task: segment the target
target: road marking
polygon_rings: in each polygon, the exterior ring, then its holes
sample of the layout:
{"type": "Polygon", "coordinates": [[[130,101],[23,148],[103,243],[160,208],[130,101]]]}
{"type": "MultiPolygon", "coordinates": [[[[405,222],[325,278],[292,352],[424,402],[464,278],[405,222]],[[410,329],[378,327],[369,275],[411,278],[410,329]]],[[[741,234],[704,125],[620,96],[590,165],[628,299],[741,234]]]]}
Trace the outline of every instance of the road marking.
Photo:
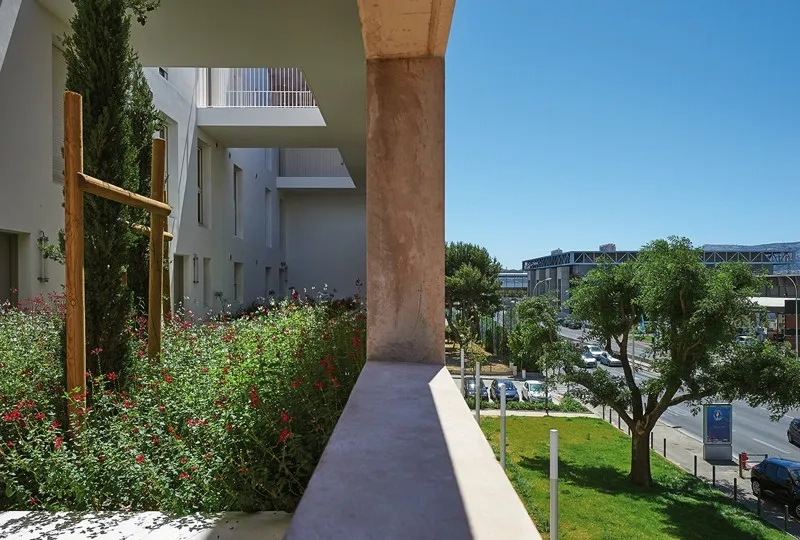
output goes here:
{"type": "Polygon", "coordinates": [[[751,438],[751,440],[755,442],[769,447],[784,453],[790,453],[790,451],[783,448],[780,448],[756,438],[751,438]]]}

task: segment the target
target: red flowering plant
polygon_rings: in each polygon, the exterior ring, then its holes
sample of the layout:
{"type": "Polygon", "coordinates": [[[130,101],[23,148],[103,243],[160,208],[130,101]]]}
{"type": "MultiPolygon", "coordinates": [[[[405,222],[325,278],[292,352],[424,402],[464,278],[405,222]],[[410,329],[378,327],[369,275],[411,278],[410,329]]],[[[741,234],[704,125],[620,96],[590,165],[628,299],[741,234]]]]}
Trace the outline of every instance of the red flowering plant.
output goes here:
{"type": "MultiPolygon", "coordinates": [[[[64,388],[59,335],[63,325],[58,315],[31,314],[11,309],[0,315],[0,363],[0,409],[0,510],[36,508],[55,510],[159,510],[174,514],[231,510],[294,510],[339,417],[364,362],[365,317],[353,306],[313,305],[281,305],[241,318],[190,324],[175,318],[165,326],[162,356],[151,360],[144,353],[146,336],[140,333],[124,377],[88,375],[93,402],[77,411],[80,428],[71,435],[63,430],[64,388]]],[[[141,321],[134,321],[132,328],[141,328],[141,321]]]]}

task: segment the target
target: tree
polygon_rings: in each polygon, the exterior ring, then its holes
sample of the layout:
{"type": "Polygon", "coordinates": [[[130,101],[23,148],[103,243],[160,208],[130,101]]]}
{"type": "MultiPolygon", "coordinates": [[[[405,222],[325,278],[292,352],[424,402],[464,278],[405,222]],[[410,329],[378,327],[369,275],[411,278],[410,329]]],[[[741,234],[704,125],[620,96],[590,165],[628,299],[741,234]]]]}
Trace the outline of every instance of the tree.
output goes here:
{"type": "Polygon", "coordinates": [[[497,312],[501,306],[499,274],[501,267],[498,261],[489,255],[486,249],[476,245],[460,242],[446,244],[445,253],[445,292],[446,316],[450,330],[463,349],[478,333],[481,316],[490,316],[497,312]]]}
{"type": "Polygon", "coordinates": [[[744,400],[753,406],[767,405],[775,419],[800,402],[800,365],[783,344],[758,342],[750,346],[737,346],[734,341],[741,320],[751,316],[757,308],[749,298],[758,294],[764,280],[742,262],[709,267],[702,262],[700,250],[693,248],[689,239],[671,237],[651,242],[643,248],[635,261],[615,265],[605,263],[592,270],[574,286],[569,306],[576,317],[590,321],[594,337],[610,337],[619,348],[625,378],[615,382],[605,370],[586,371],[572,368],[568,370],[567,379],[583,387],[585,395],[593,405],[603,404],[612,408],[630,428],[632,436],[630,481],[646,486],[652,482],[648,436],[658,420],[669,407],[686,402],[696,410],[707,400],[744,400]],[[635,381],[627,349],[629,337],[642,313],[661,337],[653,347],[652,366],[657,375],[639,384],[635,381]]]}
{"type": "Polygon", "coordinates": [[[538,369],[543,373],[547,403],[549,403],[550,392],[555,388],[562,370],[568,371],[578,360],[576,350],[558,334],[558,307],[552,296],[535,296],[524,299],[517,304],[517,324],[509,336],[509,345],[515,362],[523,369],[538,369]]]}
{"type": "MultiPolygon", "coordinates": [[[[71,20],[72,34],[64,38],[68,90],[77,92],[83,96],[84,170],[91,175],[132,191],[141,189],[138,160],[142,141],[135,133],[132,115],[135,99],[135,76],[138,63],[129,43],[133,15],[142,23],[146,14],[158,5],[158,0],[74,0],[75,13],[71,20]]],[[[95,364],[88,367],[101,372],[122,371],[129,346],[127,329],[132,303],[131,290],[123,281],[128,259],[136,240],[129,226],[133,216],[129,207],[98,197],[86,196],[84,200],[86,336],[87,347],[95,364]]],[[[136,129],[143,129],[137,119],[136,129]]]]}

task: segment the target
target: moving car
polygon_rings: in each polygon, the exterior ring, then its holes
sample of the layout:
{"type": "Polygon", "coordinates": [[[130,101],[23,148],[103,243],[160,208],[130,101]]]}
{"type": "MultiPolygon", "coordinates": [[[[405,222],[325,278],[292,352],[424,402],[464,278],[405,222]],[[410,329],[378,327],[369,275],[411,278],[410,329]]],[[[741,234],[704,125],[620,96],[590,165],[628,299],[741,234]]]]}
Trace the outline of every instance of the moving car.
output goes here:
{"type": "Polygon", "coordinates": [[[597,361],[594,356],[588,353],[589,352],[584,352],[582,356],[583,368],[595,368],[597,365],[597,361]]]}
{"type": "Polygon", "coordinates": [[[597,345],[591,345],[586,347],[586,351],[591,355],[597,360],[601,360],[601,359],[605,354],[605,350],[597,345]]]}
{"type": "Polygon", "coordinates": [[[500,400],[499,389],[499,384],[504,383],[506,386],[505,391],[506,401],[521,401],[521,397],[514,384],[513,381],[504,379],[496,379],[491,382],[490,393],[491,399],[498,401],[500,400]]]}
{"type": "Polygon", "coordinates": [[[753,468],[751,472],[751,483],[753,495],[763,497],[770,496],[788,505],[793,517],[800,518],[800,462],[791,461],[778,458],[767,458],[753,468]]]}
{"type": "Polygon", "coordinates": [[[545,392],[545,386],[543,381],[524,381],[522,388],[522,400],[532,402],[546,402],[544,401],[552,402],[552,397],[545,392]]]}
{"type": "Polygon", "coordinates": [[[601,363],[610,367],[622,367],[622,361],[619,359],[614,357],[605,351],[600,358],[600,363],[601,363]]]}
{"type": "MultiPolygon", "coordinates": [[[[476,382],[474,377],[466,378],[466,383],[464,391],[466,397],[475,397],[476,382]]],[[[488,390],[486,386],[481,379],[481,400],[488,400],[488,390]]]]}

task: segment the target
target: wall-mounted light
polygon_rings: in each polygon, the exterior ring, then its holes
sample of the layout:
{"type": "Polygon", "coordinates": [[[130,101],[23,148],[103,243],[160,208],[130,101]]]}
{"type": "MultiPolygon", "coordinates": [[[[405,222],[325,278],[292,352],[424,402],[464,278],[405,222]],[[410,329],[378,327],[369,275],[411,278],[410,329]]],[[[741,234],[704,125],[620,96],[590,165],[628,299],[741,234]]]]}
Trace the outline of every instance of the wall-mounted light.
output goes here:
{"type": "Polygon", "coordinates": [[[197,254],[194,254],[192,261],[193,261],[193,283],[198,285],[199,281],[198,257],[198,255],[197,254]]]}
{"type": "Polygon", "coordinates": [[[39,252],[39,272],[38,281],[42,283],[49,282],[49,278],[47,275],[47,257],[45,249],[49,240],[43,231],[40,231],[37,239],[37,244],[39,252]]]}

